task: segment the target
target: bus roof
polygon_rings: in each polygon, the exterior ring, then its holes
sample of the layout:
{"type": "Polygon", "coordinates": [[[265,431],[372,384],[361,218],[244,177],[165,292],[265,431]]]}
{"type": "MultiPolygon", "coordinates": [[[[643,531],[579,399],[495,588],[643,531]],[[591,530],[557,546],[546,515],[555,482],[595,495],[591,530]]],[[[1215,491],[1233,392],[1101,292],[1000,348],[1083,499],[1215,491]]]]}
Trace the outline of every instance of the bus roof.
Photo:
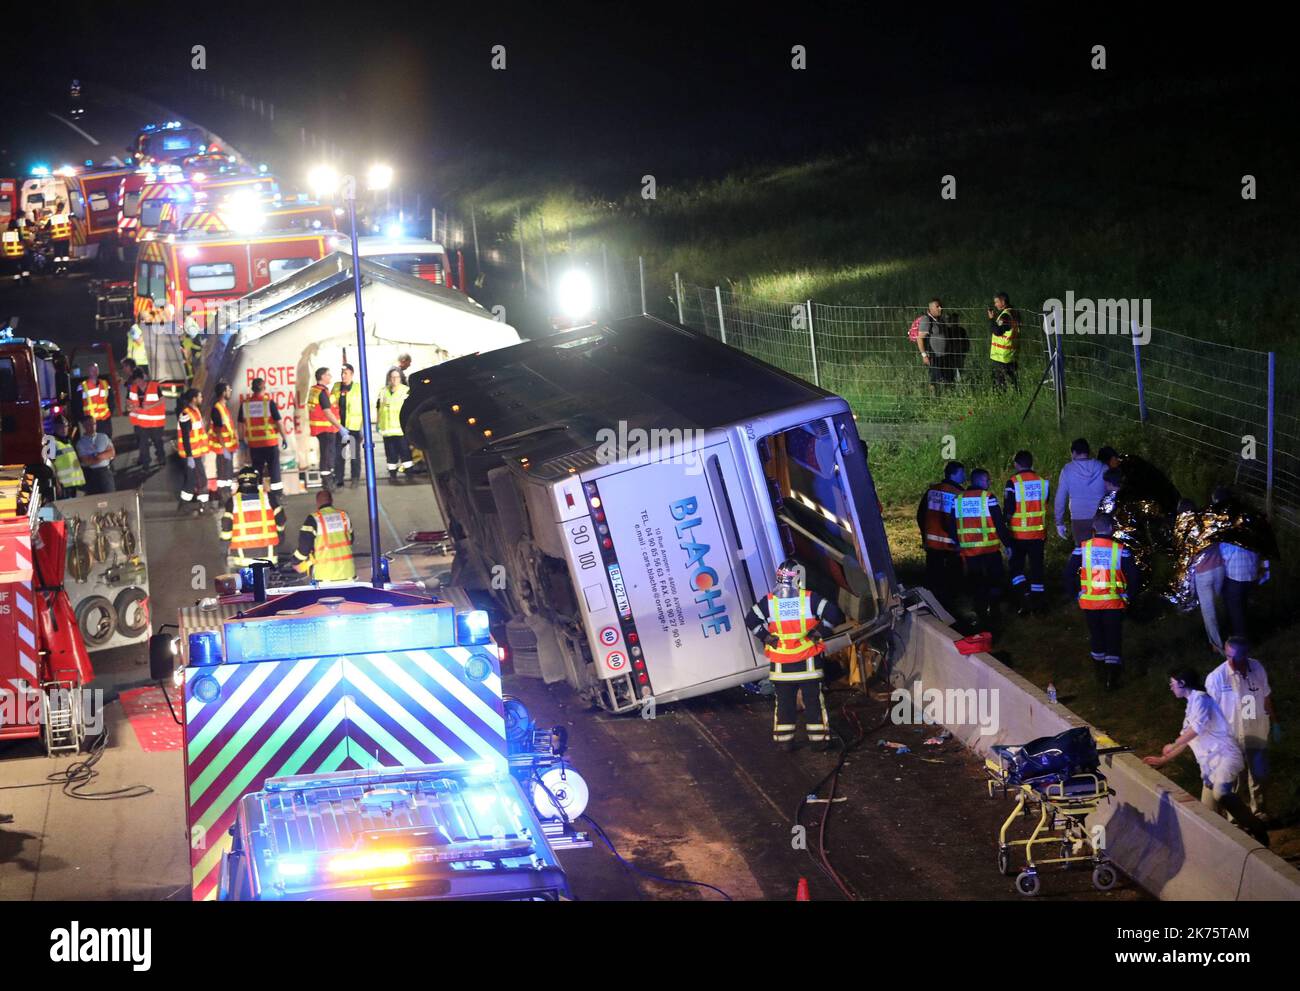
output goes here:
{"type": "Polygon", "coordinates": [[[460,404],[459,418],[476,417],[475,431],[490,429],[492,440],[484,446],[508,444],[511,460],[527,457],[533,466],[598,445],[598,430],[627,427],[713,430],[833,396],[829,392],[699,333],[646,315],[606,321],[485,353],[460,358],[408,375],[411,391],[402,422],[434,409],[448,417],[451,404],[460,404]]]}

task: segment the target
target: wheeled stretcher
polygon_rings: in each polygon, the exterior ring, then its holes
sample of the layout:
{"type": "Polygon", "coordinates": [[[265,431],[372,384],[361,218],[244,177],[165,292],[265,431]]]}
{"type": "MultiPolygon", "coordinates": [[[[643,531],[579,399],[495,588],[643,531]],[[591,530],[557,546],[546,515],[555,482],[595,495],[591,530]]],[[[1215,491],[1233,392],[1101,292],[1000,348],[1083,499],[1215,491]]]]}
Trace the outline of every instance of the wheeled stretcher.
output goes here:
{"type": "Polygon", "coordinates": [[[1002,824],[998,838],[997,865],[1001,874],[1011,875],[1013,852],[1022,852],[1026,864],[1016,877],[1016,890],[1029,897],[1040,892],[1039,870],[1046,865],[1058,865],[1064,870],[1075,864],[1092,863],[1092,884],[1100,891],[1110,890],[1118,881],[1118,871],[1105,854],[1105,842],[1086,826],[1087,817],[1114,794],[1100,768],[1100,756],[1128,750],[1117,745],[1099,750],[1088,728],[1080,726],[1053,737],[1044,737],[1022,745],[994,745],[992,756],[986,760],[988,795],[1015,796],[1015,806],[1002,824]],[[1014,823],[1038,811],[1038,819],[1027,839],[1008,839],[1014,823]]]}

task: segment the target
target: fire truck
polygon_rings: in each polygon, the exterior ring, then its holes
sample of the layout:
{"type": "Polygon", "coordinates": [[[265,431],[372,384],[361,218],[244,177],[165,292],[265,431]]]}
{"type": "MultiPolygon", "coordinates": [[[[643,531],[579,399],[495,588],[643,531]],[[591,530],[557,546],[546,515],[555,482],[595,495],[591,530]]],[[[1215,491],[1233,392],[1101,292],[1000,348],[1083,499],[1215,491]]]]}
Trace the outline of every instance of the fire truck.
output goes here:
{"type": "Polygon", "coordinates": [[[70,253],[72,258],[91,260],[101,257],[101,248],[116,250],[118,243],[118,219],[122,181],[135,170],[119,167],[96,167],[83,170],[70,177],[71,229],[70,253]]]}
{"type": "Polygon", "coordinates": [[[176,169],[157,172],[141,185],[138,199],[131,206],[131,214],[135,219],[132,236],[137,240],[143,240],[155,234],[171,233],[196,227],[200,229],[237,229],[252,225],[269,228],[265,214],[274,204],[277,186],[274,176],[267,174],[233,175],[208,178],[203,172],[187,176],[176,169]],[[213,222],[219,212],[228,219],[213,227],[213,222]]]}
{"type": "Polygon", "coordinates": [[[43,449],[42,363],[29,341],[9,339],[0,344],[0,419],[5,427],[0,442],[0,643],[7,645],[0,653],[0,740],[42,737],[50,755],[79,751],[85,732],[82,688],[94,675],[73,609],[63,587],[67,533],[52,504],[52,471],[43,449]]]}
{"type": "Polygon", "coordinates": [[[141,166],[179,161],[207,149],[207,137],[201,129],[192,126],[186,127],[179,121],[169,121],[162,124],[148,124],[137,133],[134,143],[127,149],[141,166]]]}
{"type": "Polygon", "coordinates": [[[152,375],[170,389],[186,379],[180,343],[187,318],[192,316],[200,327],[207,327],[225,302],[235,300],[315,262],[329,252],[330,231],[273,231],[252,235],[195,230],[143,240],[139,245],[134,284],[134,316],[145,331],[152,375]]]}

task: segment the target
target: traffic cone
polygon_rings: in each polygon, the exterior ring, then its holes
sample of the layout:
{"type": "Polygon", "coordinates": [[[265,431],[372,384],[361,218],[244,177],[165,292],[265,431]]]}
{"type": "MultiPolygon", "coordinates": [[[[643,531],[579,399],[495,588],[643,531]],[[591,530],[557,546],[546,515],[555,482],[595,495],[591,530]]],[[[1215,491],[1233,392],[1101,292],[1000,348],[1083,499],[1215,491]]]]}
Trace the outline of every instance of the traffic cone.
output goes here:
{"type": "Polygon", "coordinates": [[[807,878],[801,877],[798,882],[796,892],[796,902],[811,901],[807,878]]]}

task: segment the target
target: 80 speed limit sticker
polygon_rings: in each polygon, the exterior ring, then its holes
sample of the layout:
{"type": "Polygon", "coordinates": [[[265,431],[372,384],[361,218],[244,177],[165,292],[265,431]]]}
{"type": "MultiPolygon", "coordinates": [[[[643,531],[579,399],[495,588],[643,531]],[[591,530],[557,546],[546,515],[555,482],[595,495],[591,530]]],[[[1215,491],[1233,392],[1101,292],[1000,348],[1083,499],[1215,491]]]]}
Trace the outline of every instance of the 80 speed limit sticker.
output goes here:
{"type": "Polygon", "coordinates": [[[617,628],[612,626],[606,626],[600,631],[599,638],[602,644],[608,647],[612,647],[618,643],[620,634],[617,628]]]}

